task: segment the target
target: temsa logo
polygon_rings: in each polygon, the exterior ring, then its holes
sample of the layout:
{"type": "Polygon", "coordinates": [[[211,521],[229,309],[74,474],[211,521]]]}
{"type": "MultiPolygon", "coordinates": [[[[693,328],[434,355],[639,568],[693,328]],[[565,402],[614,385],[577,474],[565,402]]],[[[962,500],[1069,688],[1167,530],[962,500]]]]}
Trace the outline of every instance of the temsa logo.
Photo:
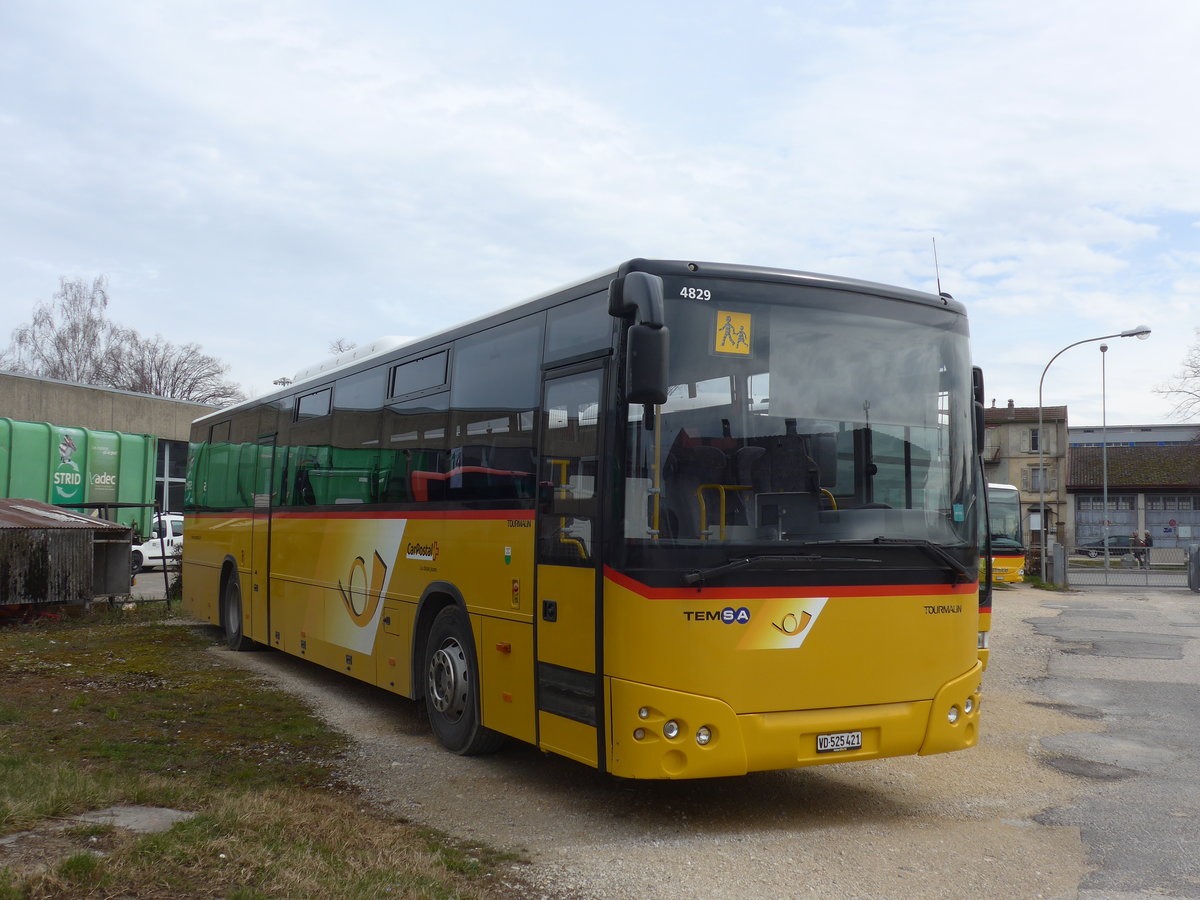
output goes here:
{"type": "Polygon", "coordinates": [[[704,622],[715,621],[727,624],[748,624],[751,618],[751,614],[747,607],[740,607],[736,609],[732,607],[727,607],[721,610],[684,611],[685,619],[690,622],[704,622]]]}

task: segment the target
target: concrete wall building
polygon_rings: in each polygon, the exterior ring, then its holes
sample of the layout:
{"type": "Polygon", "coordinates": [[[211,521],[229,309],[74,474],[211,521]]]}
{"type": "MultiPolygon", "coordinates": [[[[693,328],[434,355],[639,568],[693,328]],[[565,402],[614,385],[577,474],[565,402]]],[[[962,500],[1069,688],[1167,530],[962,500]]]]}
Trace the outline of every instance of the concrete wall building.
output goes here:
{"type": "Polygon", "coordinates": [[[1200,427],[1194,425],[1147,425],[1070,428],[1069,472],[1068,487],[1075,524],[1074,539],[1076,544],[1102,540],[1106,530],[1112,536],[1150,533],[1155,547],[1185,547],[1200,541],[1200,444],[1197,439],[1200,427]]]}
{"type": "Polygon", "coordinates": [[[1168,446],[1197,445],[1200,440],[1200,424],[1160,424],[1156,425],[1121,425],[1072,427],[1068,429],[1069,447],[1108,446],[1168,446]]]}

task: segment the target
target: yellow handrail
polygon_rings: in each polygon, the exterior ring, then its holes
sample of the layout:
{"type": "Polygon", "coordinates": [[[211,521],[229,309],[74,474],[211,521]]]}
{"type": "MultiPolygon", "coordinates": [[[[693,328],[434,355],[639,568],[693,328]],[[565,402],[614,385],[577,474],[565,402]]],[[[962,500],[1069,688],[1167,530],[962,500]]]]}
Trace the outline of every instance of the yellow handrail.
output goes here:
{"type": "Polygon", "coordinates": [[[696,491],[700,513],[700,531],[699,536],[701,540],[707,540],[710,536],[707,524],[707,513],[705,500],[703,494],[704,490],[717,490],[719,495],[719,519],[718,536],[719,540],[725,540],[726,518],[726,492],[731,491],[744,491],[753,490],[752,486],[744,485],[706,484],[699,486],[696,491]]]}

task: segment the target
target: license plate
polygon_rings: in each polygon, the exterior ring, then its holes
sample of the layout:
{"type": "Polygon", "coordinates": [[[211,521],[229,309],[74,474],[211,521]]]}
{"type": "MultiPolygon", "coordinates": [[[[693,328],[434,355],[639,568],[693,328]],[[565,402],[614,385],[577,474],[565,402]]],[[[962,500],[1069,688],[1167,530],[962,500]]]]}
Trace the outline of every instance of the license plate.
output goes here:
{"type": "Polygon", "coordinates": [[[862,731],[857,731],[817,734],[816,745],[817,752],[823,753],[844,751],[862,749],[862,731]]]}

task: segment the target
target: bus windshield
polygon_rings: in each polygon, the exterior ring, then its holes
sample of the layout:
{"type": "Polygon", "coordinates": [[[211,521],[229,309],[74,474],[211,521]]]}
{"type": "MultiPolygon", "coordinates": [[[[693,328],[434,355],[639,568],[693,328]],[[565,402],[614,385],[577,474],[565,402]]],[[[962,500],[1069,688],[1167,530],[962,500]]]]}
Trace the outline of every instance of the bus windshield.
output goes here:
{"type": "Polygon", "coordinates": [[[974,544],[977,529],[971,454],[971,376],[965,318],[933,306],[822,288],[712,280],[699,292],[677,279],[664,279],[670,343],[669,391],[662,406],[630,406],[626,417],[624,538],[627,547],[759,546],[764,554],[808,543],[908,541],[963,548],[974,544]]]}
{"type": "Polygon", "coordinates": [[[1019,506],[1019,494],[1016,487],[1003,485],[988,485],[989,523],[992,547],[993,551],[1024,550],[1023,532],[1019,506]]]}

